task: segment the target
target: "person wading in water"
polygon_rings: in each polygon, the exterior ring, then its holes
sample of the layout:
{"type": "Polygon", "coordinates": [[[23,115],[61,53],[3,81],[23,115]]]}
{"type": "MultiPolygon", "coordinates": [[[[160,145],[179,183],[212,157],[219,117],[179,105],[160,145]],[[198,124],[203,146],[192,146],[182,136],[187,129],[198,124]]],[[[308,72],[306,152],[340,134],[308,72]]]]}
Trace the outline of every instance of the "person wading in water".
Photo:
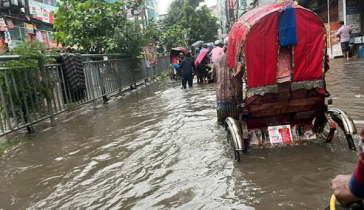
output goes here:
{"type": "Polygon", "coordinates": [[[193,75],[196,70],[194,63],[194,61],[191,57],[191,54],[187,52],[186,57],[184,60],[182,60],[180,67],[182,70],[182,88],[185,89],[188,82],[188,86],[191,88],[193,84],[193,75]]]}

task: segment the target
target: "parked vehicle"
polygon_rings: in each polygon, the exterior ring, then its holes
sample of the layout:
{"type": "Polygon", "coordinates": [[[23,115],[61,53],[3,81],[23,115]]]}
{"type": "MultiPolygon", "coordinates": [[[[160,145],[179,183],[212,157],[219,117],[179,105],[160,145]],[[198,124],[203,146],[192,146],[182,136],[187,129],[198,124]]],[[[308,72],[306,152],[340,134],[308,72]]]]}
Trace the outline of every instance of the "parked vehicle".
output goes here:
{"type": "Polygon", "coordinates": [[[170,52],[170,59],[171,63],[170,68],[170,78],[173,79],[177,80],[181,79],[182,76],[181,71],[179,67],[179,57],[180,53],[183,53],[185,55],[187,54],[187,50],[182,47],[175,47],[177,48],[172,48],[170,52]]]}

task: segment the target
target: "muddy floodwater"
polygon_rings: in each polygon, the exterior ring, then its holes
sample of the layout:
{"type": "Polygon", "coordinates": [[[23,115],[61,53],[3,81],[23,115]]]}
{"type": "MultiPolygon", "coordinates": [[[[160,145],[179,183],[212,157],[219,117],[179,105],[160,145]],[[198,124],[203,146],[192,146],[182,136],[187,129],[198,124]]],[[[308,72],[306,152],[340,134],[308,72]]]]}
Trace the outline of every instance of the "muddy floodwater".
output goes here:
{"type": "MultiPolygon", "coordinates": [[[[348,150],[344,138],[339,138],[332,144],[319,144],[269,149],[257,149],[244,156],[239,164],[234,162],[231,150],[227,143],[225,130],[217,125],[214,85],[196,85],[190,89],[184,90],[175,82],[165,79],[124,94],[123,98],[111,101],[107,106],[99,106],[96,110],[85,108],[57,126],[43,130],[40,125],[35,126],[36,134],[28,141],[0,156],[0,209],[7,210],[34,209],[149,209],[285,209],[325,209],[329,204],[330,194],[330,180],[339,174],[352,172],[356,164],[356,154],[348,150]]],[[[332,69],[327,75],[327,86],[334,104],[332,106],[346,111],[356,122],[357,128],[361,129],[364,119],[364,60],[346,61],[339,59],[331,63],[332,69]],[[355,98],[361,94],[363,98],[355,98]]]]}

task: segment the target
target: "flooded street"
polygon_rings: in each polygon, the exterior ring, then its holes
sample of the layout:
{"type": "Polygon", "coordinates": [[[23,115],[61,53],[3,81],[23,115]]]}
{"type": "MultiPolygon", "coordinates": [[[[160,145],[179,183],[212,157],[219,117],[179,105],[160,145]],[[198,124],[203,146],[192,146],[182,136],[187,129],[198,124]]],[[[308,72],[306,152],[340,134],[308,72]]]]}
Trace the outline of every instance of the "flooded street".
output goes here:
{"type": "MultiPolygon", "coordinates": [[[[192,89],[182,90],[178,83],[165,79],[137,89],[110,103],[95,110],[91,106],[67,121],[44,131],[38,129],[32,141],[25,142],[0,157],[0,209],[8,210],[29,209],[206,209],[324,209],[328,206],[331,194],[329,181],[338,174],[351,173],[355,167],[357,158],[356,153],[349,151],[343,142],[335,142],[331,145],[325,144],[254,150],[249,154],[243,156],[240,163],[234,163],[231,150],[227,143],[225,130],[217,125],[214,85],[195,85],[192,89]]],[[[331,70],[327,75],[327,86],[335,107],[344,110],[358,123],[356,128],[361,129],[364,117],[364,60],[344,62],[341,58],[331,62],[331,70]],[[361,94],[363,98],[355,98],[361,94]]]]}

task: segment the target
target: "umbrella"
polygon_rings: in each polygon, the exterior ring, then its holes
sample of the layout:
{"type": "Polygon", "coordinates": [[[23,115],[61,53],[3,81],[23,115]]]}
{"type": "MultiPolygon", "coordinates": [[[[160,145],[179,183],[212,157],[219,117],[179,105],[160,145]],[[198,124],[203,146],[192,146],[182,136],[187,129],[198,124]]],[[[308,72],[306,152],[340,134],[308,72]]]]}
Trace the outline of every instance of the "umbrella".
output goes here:
{"type": "Polygon", "coordinates": [[[194,43],[190,46],[195,47],[199,47],[200,48],[204,43],[204,41],[198,41],[194,43]]]}
{"type": "Polygon", "coordinates": [[[209,53],[209,49],[207,48],[208,49],[204,49],[197,57],[195,61],[195,66],[197,67],[202,63],[203,63],[205,58],[208,54],[209,53]]]}

